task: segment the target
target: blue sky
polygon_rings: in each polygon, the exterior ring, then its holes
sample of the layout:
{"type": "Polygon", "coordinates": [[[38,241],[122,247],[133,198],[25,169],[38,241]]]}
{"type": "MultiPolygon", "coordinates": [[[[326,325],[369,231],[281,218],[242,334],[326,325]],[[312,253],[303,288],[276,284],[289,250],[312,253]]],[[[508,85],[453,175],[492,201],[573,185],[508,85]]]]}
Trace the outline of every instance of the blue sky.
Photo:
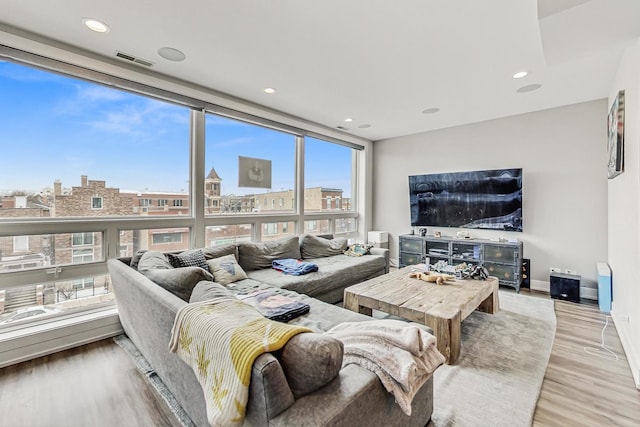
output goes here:
{"type": "MultiPolygon", "coordinates": [[[[44,187],[51,187],[58,178],[65,188],[80,185],[80,175],[86,175],[91,179],[106,181],[107,186],[130,190],[177,191],[187,190],[189,159],[189,109],[107,87],[7,62],[0,62],[0,193],[13,190],[39,191],[44,187]]],[[[294,136],[216,116],[207,115],[205,173],[214,167],[222,179],[222,194],[262,193],[266,190],[238,188],[238,155],[271,160],[273,170],[272,191],[294,187],[294,136]]],[[[350,149],[321,141],[307,140],[306,187],[321,186],[343,189],[348,197],[351,166],[350,149]]]]}

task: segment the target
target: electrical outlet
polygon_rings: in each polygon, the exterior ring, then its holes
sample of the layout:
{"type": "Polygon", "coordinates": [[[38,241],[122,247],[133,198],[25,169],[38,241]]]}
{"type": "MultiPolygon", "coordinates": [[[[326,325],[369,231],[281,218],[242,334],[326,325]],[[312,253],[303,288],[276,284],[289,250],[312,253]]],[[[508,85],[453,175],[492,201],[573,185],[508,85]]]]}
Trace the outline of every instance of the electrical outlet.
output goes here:
{"type": "Polygon", "coordinates": [[[553,273],[555,272],[560,273],[562,272],[562,269],[560,268],[554,267],[550,267],[550,272],[553,273]]]}
{"type": "Polygon", "coordinates": [[[566,269],[565,272],[566,274],[577,275],[577,271],[575,270],[570,269],[566,269]]]}

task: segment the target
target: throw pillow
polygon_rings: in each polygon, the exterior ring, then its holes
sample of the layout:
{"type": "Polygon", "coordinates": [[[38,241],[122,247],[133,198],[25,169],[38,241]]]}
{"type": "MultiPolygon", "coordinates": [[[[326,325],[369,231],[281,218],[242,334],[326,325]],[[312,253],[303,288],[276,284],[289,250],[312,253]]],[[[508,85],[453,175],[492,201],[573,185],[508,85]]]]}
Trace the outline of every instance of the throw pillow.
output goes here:
{"type": "Polygon", "coordinates": [[[223,286],[221,284],[209,281],[200,281],[194,288],[190,297],[189,302],[190,303],[205,301],[215,298],[222,297],[234,297],[233,293],[223,286]]]}
{"type": "Polygon", "coordinates": [[[234,243],[228,243],[230,244],[225,244],[217,246],[203,248],[202,251],[204,254],[206,259],[218,258],[228,254],[234,255],[235,258],[238,259],[237,245],[234,243]]]}
{"type": "Polygon", "coordinates": [[[178,254],[174,254],[168,253],[167,258],[171,264],[174,268],[189,267],[198,267],[202,268],[207,271],[210,271],[206,261],[204,253],[200,250],[196,250],[194,251],[185,252],[178,254]]]}
{"type": "Polygon", "coordinates": [[[222,285],[226,285],[247,278],[247,276],[245,272],[235,259],[234,255],[226,255],[219,258],[210,259],[207,262],[209,270],[214,276],[214,281],[222,285]]]}
{"type": "Polygon", "coordinates": [[[156,269],[172,269],[174,268],[170,263],[167,258],[162,252],[156,251],[146,251],[141,257],[138,263],[138,271],[142,273],[147,270],[156,269]]]}
{"type": "Polygon", "coordinates": [[[245,241],[238,243],[239,263],[245,271],[271,268],[273,260],[289,258],[300,259],[301,257],[300,253],[299,240],[297,236],[291,236],[276,240],[258,243],[245,241]]]}
{"type": "Polygon", "coordinates": [[[290,339],[283,349],[281,359],[281,364],[290,387],[296,399],[312,392],[326,385],[337,376],[342,366],[343,350],[342,342],[332,337],[310,332],[296,335],[290,339]]]}
{"type": "Polygon", "coordinates": [[[172,269],[158,269],[160,268],[146,270],[141,273],[157,284],[185,301],[189,301],[192,292],[194,288],[199,282],[204,280],[209,281],[213,281],[213,276],[210,272],[198,267],[184,267],[172,269]]]}
{"type": "Polygon", "coordinates": [[[308,234],[304,234],[300,240],[300,248],[302,259],[327,257],[342,254],[347,248],[347,238],[340,238],[328,239],[308,234]]]}
{"type": "Polygon", "coordinates": [[[138,265],[140,260],[144,254],[148,250],[138,250],[132,257],[130,261],[130,267],[136,270],[138,270],[138,265]]]}
{"type": "Polygon", "coordinates": [[[138,271],[160,286],[187,302],[195,285],[202,280],[213,281],[213,276],[210,272],[199,267],[194,267],[174,268],[169,262],[167,258],[162,252],[154,251],[147,251],[142,256],[138,264],[138,271]]]}
{"type": "Polygon", "coordinates": [[[344,251],[344,254],[350,256],[359,257],[370,253],[370,249],[374,246],[373,245],[363,244],[358,243],[356,244],[350,245],[347,250],[344,251]]]}

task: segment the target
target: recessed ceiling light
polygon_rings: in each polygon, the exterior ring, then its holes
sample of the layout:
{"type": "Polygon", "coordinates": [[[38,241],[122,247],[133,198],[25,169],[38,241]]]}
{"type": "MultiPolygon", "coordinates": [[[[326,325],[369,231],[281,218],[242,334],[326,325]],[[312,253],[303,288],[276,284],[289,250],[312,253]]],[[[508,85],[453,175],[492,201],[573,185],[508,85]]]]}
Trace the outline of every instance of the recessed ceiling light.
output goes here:
{"type": "Polygon", "coordinates": [[[104,33],[109,32],[110,28],[104,23],[95,19],[91,18],[85,18],[82,20],[83,24],[93,31],[101,33],[104,33]]]}
{"type": "Polygon", "coordinates": [[[276,89],[271,87],[265,87],[263,91],[268,94],[272,94],[276,92],[276,89]]]}
{"type": "Polygon", "coordinates": [[[358,128],[363,129],[371,128],[373,126],[370,124],[362,124],[358,126],[358,128]]]}
{"type": "Polygon", "coordinates": [[[429,108],[422,111],[423,114],[434,114],[440,111],[440,109],[438,108],[429,108]]]}
{"type": "Polygon", "coordinates": [[[346,118],[345,117],[344,122],[348,122],[347,123],[354,121],[353,120],[352,118],[346,118]]]}
{"type": "Polygon", "coordinates": [[[159,56],[165,59],[172,61],[178,62],[183,61],[186,57],[184,53],[177,49],[169,47],[161,47],[158,51],[159,56]]]}
{"type": "Polygon", "coordinates": [[[515,73],[512,77],[515,79],[520,79],[525,77],[529,74],[528,73],[527,71],[522,71],[515,73]]]}
{"type": "Polygon", "coordinates": [[[518,89],[517,90],[518,93],[525,93],[537,90],[541,88],[543,86],[540,84],[533,84],[525,86],[524,86],[518,89]]]}

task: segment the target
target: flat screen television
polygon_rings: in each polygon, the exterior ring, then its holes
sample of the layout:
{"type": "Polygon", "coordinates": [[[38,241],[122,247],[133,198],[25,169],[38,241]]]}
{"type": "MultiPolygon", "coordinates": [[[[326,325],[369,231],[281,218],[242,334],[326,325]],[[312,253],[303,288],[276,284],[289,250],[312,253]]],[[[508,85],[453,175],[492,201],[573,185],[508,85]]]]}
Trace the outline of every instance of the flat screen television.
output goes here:
{"type": "Polygon", "coordinates": [[[409,188],[412,226],[429,226],[522,231],[522,169],[501,169],[479,171],[432,174],[409,176],[409,188]]]}

